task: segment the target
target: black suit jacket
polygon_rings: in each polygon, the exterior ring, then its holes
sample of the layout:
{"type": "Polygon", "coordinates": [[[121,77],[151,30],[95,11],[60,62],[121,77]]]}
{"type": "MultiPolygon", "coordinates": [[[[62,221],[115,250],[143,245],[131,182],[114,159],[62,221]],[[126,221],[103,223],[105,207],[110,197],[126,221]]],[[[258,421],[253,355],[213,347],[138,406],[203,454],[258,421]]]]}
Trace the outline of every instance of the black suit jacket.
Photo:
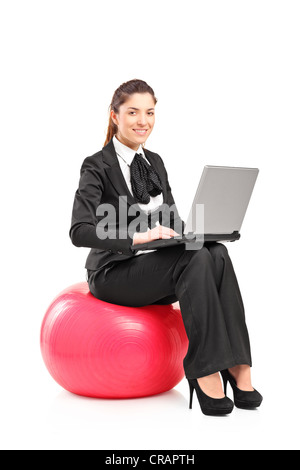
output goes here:
{"type": "MultiPolygon", "coordinates": [[[[81,168],[79,186],[75,194],[72,215],[72,220],[69,234],[73,244],[78,247],[87,247],[91,248],[90,252],[86,261],[85,268],[91,270],[96,270],[112,261],[120,261],[133,256],[139,248],[132,249],[132,233],[128,233],[128,226],[137,216],[128,214],[129,207],[137,202],[130,192],[121,170],[112,140],[101,150],[84,160],[81,168]],[[112,204],[116,210],[115,239],[108,238],[100,239],[97,235],[96,230],[98,224],[104,216],[97,216],[97,209],[100,204],[112,204]],[[122,206],[122,212],[127,214],[127,226],[122,225],[118,218],[122,206]]],[[[145,156],[160,176],[163,189],[163,203],[169,206],[175,205],[168,179],[167,173],[163,161],[159,155],[148,150],[144,149],[145,156]]],[[[175,218],[179,220],[183,231],[184,223],[180,218],[177,209],[167,225],[174,229],[175,218]]],[[[142,212],[148,225],[148,216],[142,212]]],[[[157,220],[161,220],[157,211],[157,220]]]]}

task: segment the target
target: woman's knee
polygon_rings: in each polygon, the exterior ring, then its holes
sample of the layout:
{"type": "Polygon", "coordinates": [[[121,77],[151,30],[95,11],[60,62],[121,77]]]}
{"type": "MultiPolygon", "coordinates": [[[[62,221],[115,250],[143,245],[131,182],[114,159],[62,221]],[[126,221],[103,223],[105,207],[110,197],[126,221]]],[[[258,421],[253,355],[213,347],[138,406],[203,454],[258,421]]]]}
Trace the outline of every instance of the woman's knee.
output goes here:
{"type": "Polygon", "coordinates": [[[208,249],[212,256],[217,257],[224,257],[228,256],[228,251],[227,247],[223,244],[219,242],[215,242],[217,243],[212,243],[207,245],[208,249]]]}
{"type": "Polygon", "coordinates": [[[222,264],[229,256],[228,251],[225,245],[221,243],[210,243],[205,245],[200,249],[193,252],[192,256],[190,261],[193,262],[194,259],[199,265],[208,269],[213,267],[218,261],[222,261],[222,264]]]}
{"type": "Polygon", "coordinates": [[[191,257],[190,262],[194,262],[198,263],[202,266],[206,266],[211,264],[212,260],[211,255],[207,247],[205,246],[204,246],[200,249],[194,250],[190,250],[186,253],[191,257]]]}

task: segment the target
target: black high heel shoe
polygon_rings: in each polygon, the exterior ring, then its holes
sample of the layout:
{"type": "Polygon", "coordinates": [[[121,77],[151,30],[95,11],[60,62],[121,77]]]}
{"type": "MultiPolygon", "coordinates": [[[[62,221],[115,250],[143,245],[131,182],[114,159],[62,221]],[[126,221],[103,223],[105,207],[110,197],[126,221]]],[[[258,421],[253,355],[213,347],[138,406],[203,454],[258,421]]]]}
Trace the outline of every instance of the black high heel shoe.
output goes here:
{"type": "Polygon", "coordinates": [[[189,409],[192,409],[193,393],[195,389],[197,394],[197,395],[200,406],[202,411],[204,415],[213,416],[219,416],[229,414],[231,413],[234,407],[234,403],[229,398],[225,396],[224,398],[220,399],[215,399],[207,395],[202,391],[200,387],[197,379],[187,379],[189,384],[190,390],[190,402],[189,409]]]}
{"type": "Polygon", "coordinates": [[[236,381],[233,377],[228,370],[222,370],[221,373],[223,379],[224,385],[224,392],[226,395],[227,387],[227,383],[229,382],[232,388],[234,396],[234,403],[237,408],[251,410],[257,408],[262,404],[263,398],[260,393],[256,390],[252,391],[246,391],[240,390],[237,386],[236,381]]]}

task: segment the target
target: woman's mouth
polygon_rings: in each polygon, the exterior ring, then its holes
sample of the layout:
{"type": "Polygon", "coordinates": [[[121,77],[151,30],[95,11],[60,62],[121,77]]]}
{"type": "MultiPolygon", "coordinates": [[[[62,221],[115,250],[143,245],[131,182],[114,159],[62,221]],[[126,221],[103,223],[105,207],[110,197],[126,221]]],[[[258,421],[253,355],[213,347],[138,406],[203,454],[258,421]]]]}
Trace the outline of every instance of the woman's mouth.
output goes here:
{"type": "Polygon", "coordinates": [[[133,129],[135,133],[141,136],[142,136],[146,135],[147,131],[147,129],[133,129]]]}

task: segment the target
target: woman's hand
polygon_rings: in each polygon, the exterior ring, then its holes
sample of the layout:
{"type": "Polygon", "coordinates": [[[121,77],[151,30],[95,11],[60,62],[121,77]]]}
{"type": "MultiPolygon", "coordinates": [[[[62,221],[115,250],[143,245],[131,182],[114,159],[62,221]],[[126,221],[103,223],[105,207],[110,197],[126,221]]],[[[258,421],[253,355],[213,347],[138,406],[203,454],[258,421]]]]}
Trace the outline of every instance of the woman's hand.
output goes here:
{"type": "Polygon", "coordinates": [[[168,239],[178,235],[180,235],[172,229],[164,226],[158,225],[158,226],[146,232],[142,232],[140,233],[136,232],[133,237],[133,245],[135,245],[149,242],[158,239],[168,239]]]}

